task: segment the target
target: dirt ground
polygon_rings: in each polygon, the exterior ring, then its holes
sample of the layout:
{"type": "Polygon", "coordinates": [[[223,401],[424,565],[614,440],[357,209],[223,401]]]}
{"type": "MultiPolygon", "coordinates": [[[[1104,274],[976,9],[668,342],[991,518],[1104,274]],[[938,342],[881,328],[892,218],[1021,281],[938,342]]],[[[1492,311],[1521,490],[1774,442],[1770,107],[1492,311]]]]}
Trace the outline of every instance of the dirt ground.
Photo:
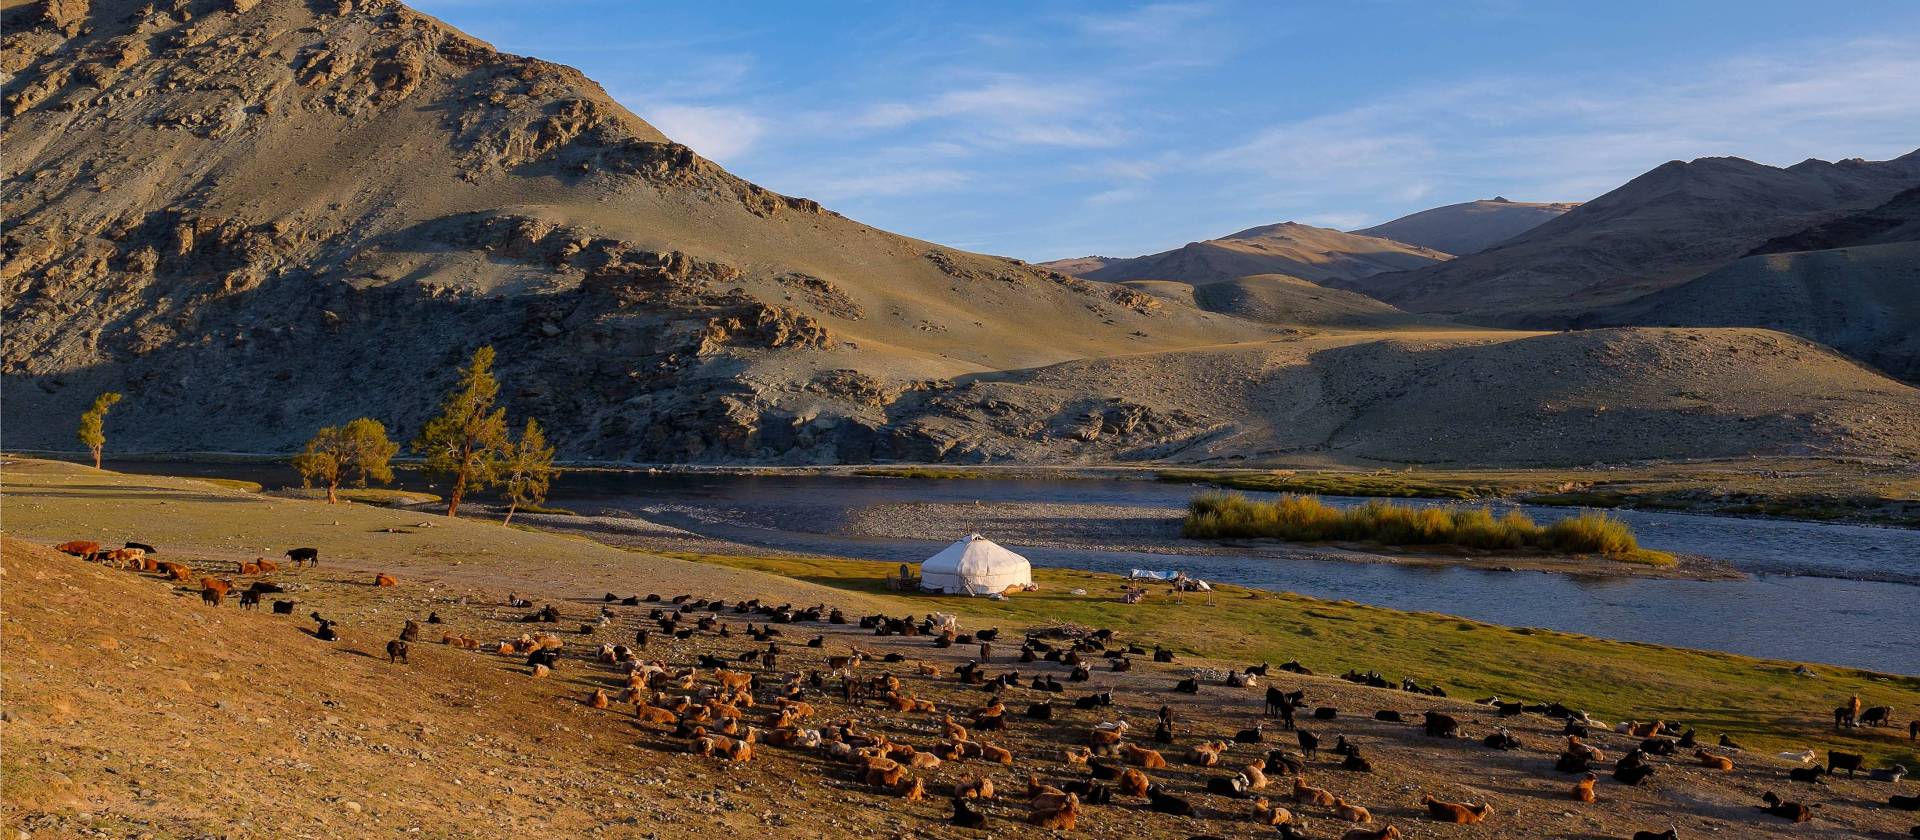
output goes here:
{"type": "MultiPolygon", "coordinates": [[[[1182,725],[1167,768],[1149,774],[1200,808],[1195,818],[1152,813],[1131,797],[1084,809],[1076,834],[1098,837],[1271,836],[1249,820],[1250,803],[1203,793],[1206,779],[1227,771],[1186,766],[1178,757],[1195,741],[1229,737],[1259,717],[1262,690],[1205,686],[1196,697],[1170,690],[1196,667],[1227,668],[1246,663],[1144,661],[1122,675],[1100,668],[1062,697],[1113,689],[1118,705],[1105,711],[1062,709],[1052,723],[1018,718],[1043,692],[1009,689],[1010,731],[976,736],[1013,752],[1011,767],[958,761],[921,773],[929,798],[910,803],[858,784],[851,769],[816,752],[761,746],[744,766],[693,756],[662,727],[637,723],[628,705],[597,711],[585,703],[593,688],[618,686],[619,675],[590,656],[601,641],[630,641],[652,607],[613,605],[610,625],[580,634],[605,605],[597,592],[738,597],[757,584],[782,601],[811,593],[851,611],[908,612],[916,602],[836,592],[790,580],[629,554],[583,540],[460,521],[398,535],[360,527],[396,517],[417,524],[419,514],[254,498],[230,502],[251,517],[254,505],[271,505],[284,528],[334,528],[347,548],[324,554],[321,566],[272,574],[297,604],[291,616],[204,605],[193,593],[149,576],[85,563],[15,539],[16,506],[9,497],[0,609],[5,648],[4,823],[10,837],[27,837],[704,836],[759,830],[790,836],[957,837],[977,834],[946,825],[948,787],[974,772],[991,774],[1003,795],[986,809],[995,835],[1032,836],[1020,787],[1029,773],[1055,784],[1086,775],[1059,756],[1097,720],[1128,719],[1143,738],[1159,705],[1172,705],[1182,725]],[[493,642],[531,629],[558,631],[568,642],[552,677],[533,679],[522,657],[457,650],[435,643],[445,631],[493,642]],[[444,618],[411,647],[411,664],[388,664],[382,650],[404,621],[432,612],[444,618]],[[505,603],[509,592],[561,609],[562,621],[533,628],[505,603]],[[341,622],[344,639],[328,644],[310,636],[312,611],[341,622]],[[391,537],[425,538],[368,562],[363,547],[391,537]],[[493,540],[494,556],[452,566],[443,552],[471,552],[493,540]],[[397,574],[399,587],[372,587],[375,570],[397,574]]],[[[1338,719],[1305,723],[1330,744],[1338,734],[1358,741],[1376,765],[1373,773],[1344,772],[1330,752],[1309,763],[1305,778],[1367,808],[1411,837],[1620,837],[1677,823],[1683,835],[1897,837],[1920,818],[1881,804],[1913,786],[1842,780],[1815,789],[1785,780],[1786,760],[1740,753],[1730,774],[1663,757],[1650,785],[1629,788],[1602,776],[1598,804],[1581,805],[1565,795],[1573,780],[1551,770],[1559,723],[1537,715],[1498,720],[1489,707],[1354,685],[1334,678],[1276,674],[1275,686],[1306,691],[1308,705],[1338,708],[1338,719]],[[1374,710],[1445,710],[1463,719],[1465,739],[1427,739],[1415,725],[1372,720],[1374,710]],[[1423,794],[1494,804],[1494,817],[1477,827],[1435,823],[1415,804],[1423,794]],[[1813,822],[1795,827],[1754,808],[1767,789],[1820,807],[1813,822]],[[1499,753],[1478,742],[1497,725],[1509,726],[1525,748],[1499,753]]],[[[777,671],[763,674],[763,704],[781,675],[823,668],[825,657],[854,649],[903,655],[904,663],[862,665],[863,674],[895,673],[910,692],[956,714],[984,703],[988,695],[953,679],[915,676],[916,662],[950,668],[979,652],[975,648],[934,649],[926,638],[874,637],[851,626],[785,625],[777,671]]],[[[163,554],[220,574],[255,547],[230,545],[211,521],[175,522],[150,520],[163,554]]],[[[844,718],[923,749],[942,737],[940,720],[821,696],[813,726],[844,718]]],[[[732,656],[761,646],[741,635],[746,616],[721,614],[733,634],[653,642],[642,655],[682,669],[704,654],[732,656]]],[[[1014,664],[1015,627],[988,669],[1067,677],[1058,663],[1014,664]]],[[[1329,809],[1291,804],[1311,837],[1339,837],[1344,829],[1329,809]]],[[[1264,744],[1232,746],[1229,763],[1237,767],[1293,740],[1275,727],[1264,744]]],[[[168,482],[140,479],[156,496],[84,503],[165,505],[168,482]]],[[[1631,744],[1624,735],[1595,734],[1609,758],[1631,744]]]]}

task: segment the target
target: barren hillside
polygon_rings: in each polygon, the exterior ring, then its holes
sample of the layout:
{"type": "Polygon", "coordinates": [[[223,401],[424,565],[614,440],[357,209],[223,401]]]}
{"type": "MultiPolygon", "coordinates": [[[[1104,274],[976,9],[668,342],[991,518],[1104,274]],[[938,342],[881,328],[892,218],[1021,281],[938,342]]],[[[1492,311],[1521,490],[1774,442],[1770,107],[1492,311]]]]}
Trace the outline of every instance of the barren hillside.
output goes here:
{"type": "Polygon", "coordinates": [[[1528,349],[1527,333],[1435,330],[1433,323],[1305,283],[1424,265],[1446,255],[1385,240],[1296,225],[1267,226],[1146,260],[1226,285],[1199,291],[1102,283],[894,235],[740,180],[631,115],[575,70],[497,51],[390,0],[196,0],[161,4],[63,1],[4,5],[4,242],[0,404],[8,447],[73,449],[73,418],[101,390],[127,394],[108,422],[115,451],[289,451],[323,424],[376,415],[401,439],[411,438],[459,362],[481,343],[495,346],[509,412],[543,419],[565,458],[631,462],[1102,461],[1149,458],[1244,458],[1304,450],[1387,459],[1564,461],[1802,450],[1895,456],[1915,451],[1913,388],[1830,371],[1835,358],[1808,349],[1740,385],[1753,397],[1703,410],[1692,396],[1724,385],[1687,378],[1740,365],[1745,338],[1635,333],[1671,364],[1618,367],[1583,352],[1511,371],[1548,380],[1512,382],[1440,374],[1493,343],[1528,349]],[[1491,404],[1480,392],[1554,393],[1579,381],[1583,401],[1639,406],[1669,438],[1633,433],[1602,418],[1568,425],[1549,401],[1518,415],[1479,412],[1471,436],[1428,406],[1491,404]],[[1395,407],[1416,452],[1344,445],[1328,435],[1395,391],[1356,401],[1393,382],[1436,392],[1395,407]],[[1296,381],[1315,384],[1287,413],[1316,419],[1296,429],[1275,422],[1256,384],[1294,395],[1296,381]],[[1552,440],[1536,450],[1478,440],[1552,440]],[[1444,352],[1402,356],[1399,339],[1444,352]],[[1371,345],[1374,351],[1319,355],[1317,348],[1371,345]],[[1430,375],[1406,370],[1407,358],[1442,366],[1430,375]],[[1246,278],[1279,267],[1287,278],[1246,278]],[[1788,422],[1776,406],[1804,406],[1788,422]],[[1246,369],[1233,360],[1277,357],[1246,369]]]}

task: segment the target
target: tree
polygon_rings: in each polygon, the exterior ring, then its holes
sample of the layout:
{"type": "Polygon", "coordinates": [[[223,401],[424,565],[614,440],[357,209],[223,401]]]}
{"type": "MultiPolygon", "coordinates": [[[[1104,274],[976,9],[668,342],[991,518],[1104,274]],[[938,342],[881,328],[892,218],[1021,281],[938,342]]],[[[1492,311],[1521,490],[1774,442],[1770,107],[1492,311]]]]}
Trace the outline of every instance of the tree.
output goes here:
{"type": "Polygon", "coordinates": [[[337,488],[348,479],[357,487],[366,487],[370,479],[384,484],[392,482],[394,476],[389,461],[400,447],[389,440],[384,425],[376,420],[363,417],[350,422],[343,427],[324,427],[307,443],[303,452],[293,458],[293,464],[303,477],[303,486],[311,486],[316,480],[326,487],[328,504],[335,504],[337,488]]]}
{"type": "Polygon", "coordinates": [[[509,507],[503,525],[509,524],[515,511],[522,505],[536,505],[544,502],[552,480],[559,472],[553,465],[554,448],[547,444],[543,431],[536,420],[528,419],[520,438],[508,448],[500,464],[499,475],[509,507]]]}
{"type": "Polygon", "coordinates": [[[122,395],[116,392],[104,392],[96,397],[90,408],[81,415],[77,436],[80,441],[89,448],[96,470],[101,467],[102,452],[106,441],[104,433],[104,418],[111,407],[122,399],[122,395]]]}
{"type": "Polygon", "coordinates": [[[411,445],[424,458],[427,473],[451,477],[453,484],[449,497],[447,516],[454,517],[465,494],[470,489],[479,490],[494,483],[501,456],[508,446],[504,408],[494,408],[499,386],[491,371],[495,353],[491,345],[477,349],[455,386],[442,403],[439,414],[429,421],[411,445]]]}

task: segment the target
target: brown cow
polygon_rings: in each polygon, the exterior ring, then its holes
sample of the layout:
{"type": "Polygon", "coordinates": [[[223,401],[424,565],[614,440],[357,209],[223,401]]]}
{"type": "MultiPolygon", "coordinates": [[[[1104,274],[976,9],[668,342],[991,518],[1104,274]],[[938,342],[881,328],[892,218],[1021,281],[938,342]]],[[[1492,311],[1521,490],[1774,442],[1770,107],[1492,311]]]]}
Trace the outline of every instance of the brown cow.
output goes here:
{"type": "Polygon", "coordinates": [[[57,551],[85,559],[90,559],[100,551],[100,544],[94,541],[73,540],[61,544],[55,547],[57,551]]]}
{"type": "Polygon", "coordinates": [[[201,597],[205,603],[211,606],[218,607],[222,604],[224,598],[233,587],[232,582],[208,577],[202,579],[201,597]]]}
{"type": "Polygon", "coordinates": [[[261,574],[261,570],[257,563],[243,561],[238,564],[237,574],[244,576],[261,574]]]}
{"type": "Polygon", "coordinates": [[[186,582],[192,579],[192,570],[183,564],[168,561],[159,563],[159,570],[175,581],[186,582]]]}
{"type": "Polygon", "coordinates": [[[262,574],[276,572],[278,571],[278,565],[267,559],[262,557],[255,560],[254,563],[262,574]]]}

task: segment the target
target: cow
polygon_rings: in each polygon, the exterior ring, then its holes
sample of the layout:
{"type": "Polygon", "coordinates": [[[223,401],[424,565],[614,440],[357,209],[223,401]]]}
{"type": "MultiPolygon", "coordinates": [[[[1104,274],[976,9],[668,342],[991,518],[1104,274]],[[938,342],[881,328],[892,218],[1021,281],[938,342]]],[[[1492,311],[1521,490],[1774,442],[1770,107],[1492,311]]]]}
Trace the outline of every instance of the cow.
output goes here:
{"type": "Polygon", "coordinates": [[[299,568],[303,562],[317,567],[319,549],[308,547],[289,549],[284,556],[292,563],[295,568],[299,568]]]}

